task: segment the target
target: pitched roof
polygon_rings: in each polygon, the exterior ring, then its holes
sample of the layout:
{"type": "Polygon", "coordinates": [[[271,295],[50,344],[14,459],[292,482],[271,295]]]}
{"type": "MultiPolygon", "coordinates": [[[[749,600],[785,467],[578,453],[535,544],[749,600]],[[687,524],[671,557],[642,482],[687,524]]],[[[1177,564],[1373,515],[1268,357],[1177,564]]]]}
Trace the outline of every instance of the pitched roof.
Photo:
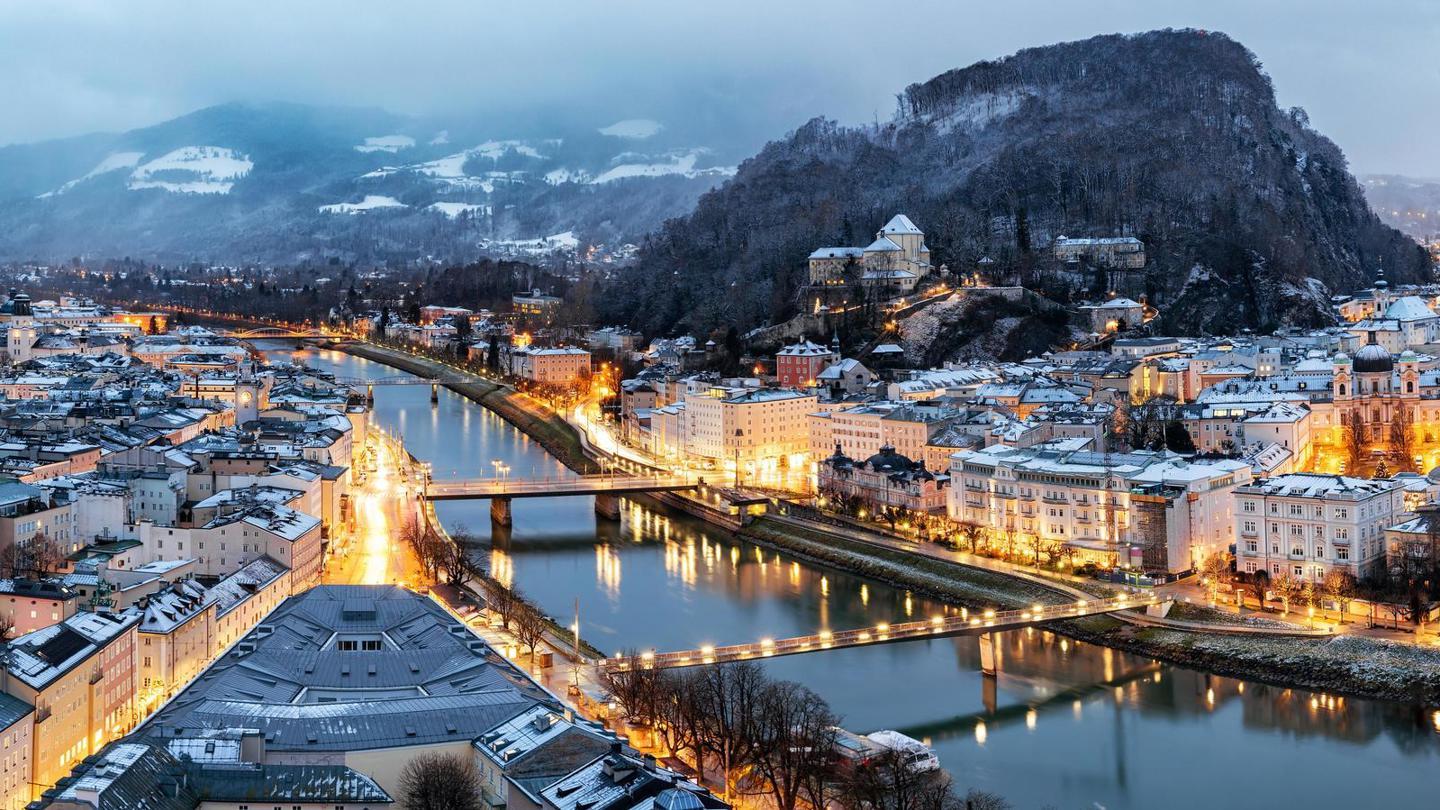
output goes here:
{"type": "Polygon", "coordinates": [[[1407,322],[1434,319],[1438,316],[1419,296],[1405,296],[1397,299],[1388,306],[1384,313],[1384,318],[1407,322]]]}
{"type": "Polygon", "coordinates": [[[900,246],[887,237],[881,236],[864,249],[864,253],[879,252],[899,252],[904,250],[900,246]]]}
{"type": "Polygon", "coordinates": [[[207,728],[250,728],[260,730],[270,751],[309,752],[373,749],[471,740],[536,704],[552,705],[552,699],[499,654],[431,600],[392,586],[320,586],[286,600],[139,731],[152,739],[188,738],[207,728]],[[339,651],[338,642],[346,637],[380,641],[380,649],[339,651]]]}
{"type": "Polygon", "coordinates": [[[896,214],[880,231],[881,234],[923,235],[923,233],[905,214],[896,214]]]}

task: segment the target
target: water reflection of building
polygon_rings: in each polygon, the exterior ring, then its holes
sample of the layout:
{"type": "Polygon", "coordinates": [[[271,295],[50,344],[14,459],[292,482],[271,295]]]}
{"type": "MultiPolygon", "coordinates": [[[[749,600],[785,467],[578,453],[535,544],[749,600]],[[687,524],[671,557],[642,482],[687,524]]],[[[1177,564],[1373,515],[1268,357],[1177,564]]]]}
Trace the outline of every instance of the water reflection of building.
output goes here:
{"type": "MultiPolygon", "coordinates": [[[[1238,701],[1245,729],[1285,732],[1294,737],[1321,737],[1365,744],[1386,733],[1406,752],[1435,754],[1434,738],[1440,731],[1440,714],[1419,706],[1349,699],[1342,696],[1269,686],[1166,665],[1152,660],[1031,628],[998,634],[996,642],[1002,663],[992,693],[981,687],[986,708],[979,712],[903,731],[935,738],[985,736],[1011,724],[1043,725],[1047,711],[1078,715],[1093,709],[1095,697],[1104,696],[1142,715],[1182,718],[1212,714],[1238,701]]],[[[981,656],[978,637],[952,638],[960,668],[979,672],[981,656]]]]}

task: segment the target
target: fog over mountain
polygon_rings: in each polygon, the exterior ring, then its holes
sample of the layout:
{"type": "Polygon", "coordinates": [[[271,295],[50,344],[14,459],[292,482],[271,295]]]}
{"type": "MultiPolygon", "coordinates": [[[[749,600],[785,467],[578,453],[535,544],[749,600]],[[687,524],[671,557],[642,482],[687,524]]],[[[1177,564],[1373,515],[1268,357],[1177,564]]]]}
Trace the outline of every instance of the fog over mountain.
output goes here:
{"type": "Polygon", "coordinates": [[[1031,46],[1101,34],[1170,27],[1224,30],[1263,56],[1283,107],[1304,106],[1313,125],[1340,145],[1356,172],[1440,176],[1440,160],[1413,134],[1440,126],[1440,104],[1427,103],[1440,78],[1426,47],[1440,31],[1440,7],[1407,0],[1364,6],[1318,2],[1249,2],[957,3],[920,0],[883,13],[859,1],[674,5],[651,0],[621,4],[430,1],[401,8],[318,2],[97,3],[62,0],[0,8],[0,165],[0,258],[51,258],[82,254],[281,261],[320,257],[373,261],[409,255],[463,258],[488,245],[553,237],[616,245],[640,239],[667,218],[690,212],[701,193],[725,180],[742,160],[818,115],[847,126],[887,121],[896,113],[896,89],[955,68],[1031,46]]]}
{"type": "Polygon", "coordinates": [[[406,5],[222,0],[201,3],[60,1],[0,4],[0,145],[148,126],[209,106],[238,101],[376,107],[407,115],[476,113],[489,116],[577,107],[619,117],[664,117],[678,103],[697,127],[709,124],[705,110],[715,105],[751,118],[758,140],[777,136],[818,114],[852,124],[893,113],[895,88],[945,70],[1032,46],[1108,33],[1187,27],[1223,30],[1263,56],[1287,106],[1299,105],[1346,149],[1358,171],[1440,175],[1440,159],[1409,133],[1437,130],[1440,106],[1433,103],[1440,71],[1429,52],[1440,31],[1440,6],[1424,0],[1353,3],[1328,0],[1212,0],[1204,3],[1161,0],[1051,3],[1023,0],[1004,4],[913,0],[883,13],[859,0],[677,4],[655,0],[609,3],[436,0],[406,5]]]}

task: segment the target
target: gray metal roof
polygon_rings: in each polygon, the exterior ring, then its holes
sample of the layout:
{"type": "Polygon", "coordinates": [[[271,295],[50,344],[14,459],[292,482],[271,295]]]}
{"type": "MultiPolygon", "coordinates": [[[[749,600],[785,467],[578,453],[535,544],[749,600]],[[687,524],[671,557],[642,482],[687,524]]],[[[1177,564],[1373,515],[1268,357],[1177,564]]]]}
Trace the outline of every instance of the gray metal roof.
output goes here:
{"type": "Polygon", "coordinates": [[[320,586],[287,600],[142,728],[142,734],[165,739],[188,736],[206,728],[254,728],[264,733],[269,751],[361,750],[473,739],[536,704],[553,705],[553,699],[432,600],[392,586],[320,586]],[[379,650],[340,650],[336,644],[347,637],[382,641],[379,650]]]}

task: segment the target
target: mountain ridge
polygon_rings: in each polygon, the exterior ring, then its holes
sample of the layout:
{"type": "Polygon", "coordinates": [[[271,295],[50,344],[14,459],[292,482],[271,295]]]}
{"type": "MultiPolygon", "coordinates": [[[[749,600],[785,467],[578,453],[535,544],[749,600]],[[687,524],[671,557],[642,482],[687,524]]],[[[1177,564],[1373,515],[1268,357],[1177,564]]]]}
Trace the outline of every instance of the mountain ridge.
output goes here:
{"type": "Polygon", "coordinates": [[[903,89],[892,121],[857,128],[815,118],[741,163],[735,179],[702,197],[693,213],[669,221],[646,241],[636,270],[622,281],[631,295],[616,299],[604,314],[654,333],[776,323],[798,311],[809,251],[827,245],[856,245],[895,212],[905,212],[923,228],[937,263],[968,272],[982,256],[994,258],[1009,280],[1049,288],[1065,304],[1083,290],[1061,290],[1046,254],[1055,236],[1137,235],[1146,242],[1151,264],[1121,292],[1146,296],[1161,309],[1163,326],[1181,332],[1217,332],[1286,324],[1319,324],[1329,319],[1326,294],[1357,288],[1383,266],[1394,282],[1428,279],[1428,261],[1420,247],[1379,221],[1369,208],[1338,147],[1313,129],[1301,109],[1282,111],[1256,56],[1229,37],[1212,32],[1164,30],[1043,46],[946,72],[903,89]]]}

